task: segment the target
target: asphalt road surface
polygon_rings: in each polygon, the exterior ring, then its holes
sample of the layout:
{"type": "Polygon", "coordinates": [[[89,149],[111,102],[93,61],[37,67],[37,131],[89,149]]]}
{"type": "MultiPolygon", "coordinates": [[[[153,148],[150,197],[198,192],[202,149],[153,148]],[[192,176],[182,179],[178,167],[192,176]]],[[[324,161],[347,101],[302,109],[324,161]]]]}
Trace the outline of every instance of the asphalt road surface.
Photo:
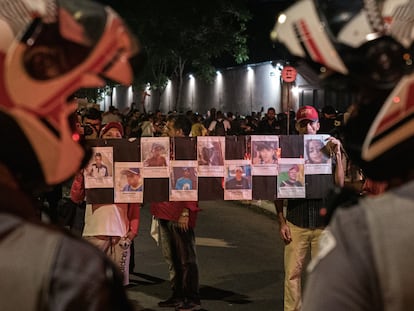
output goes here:
{"type": "MultiPolygon", "coordinates": [[[[251,208],[238,202],[224,201],[205,201],[200,203],[201,208],[196,229],[197,245],[197,252],[199,264],[201,301],[203,310],[217,311],[232,310],[256,310],[260,311],[283,310],[283,242],[279,239],[278,228],[275,216],[255,208],[251,208]]],[[[139,235],[134,241],[135,249],[135,267],[128,290],[128,295],[137,310],[173,310],[173,308],[160,308],[156,303],[171,296],[169,285],[167,266],[162,257],[160,249],[150,235],[150,228],[151,218],[148,205],[144,205],[141,211],[141,221],[139,235]]]]}

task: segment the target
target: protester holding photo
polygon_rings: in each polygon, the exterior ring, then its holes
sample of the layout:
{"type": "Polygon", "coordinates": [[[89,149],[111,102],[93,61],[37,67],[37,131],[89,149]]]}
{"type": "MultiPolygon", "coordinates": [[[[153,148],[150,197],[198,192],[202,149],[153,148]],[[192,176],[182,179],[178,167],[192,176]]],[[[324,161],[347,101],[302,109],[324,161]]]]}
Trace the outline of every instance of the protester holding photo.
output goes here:
{"type": "MultiPolygon", "coordinates": [[[[131,254],[131,244],[138,233],[140,216],[140,203],[108,203],[104,204],[86,204],[85,217],[85,225],[82,233],[82,237],[100,249],[112,259],[114,263],[118,266],[124,277],[124,285],[129,285],[129,266],[131,254]]],[[[102,128],[99,137],[103,139],[120,139],[123,135],[123,126],[118,122],[110,122],[102,128]]],[[[71,192],[71,199],[75,202],[83,202],[85,195],[85,190],[84,179],[77,177],[72,185],[71,192]]]]}
{"type": "MultiPolygon", "coordinates": [[[[301,305],[301,297],[302,293],[301,286],[302,281],[301,275],[309,249],[313,259],[317,254],[317,247],[319,238],[326,224],[320,214],[320,210],[323,206],[323,198],[319,199],[289,199],[287,203],[286,218],[283,211],[283,200],[275,200],[275,204],[279,225],[279,233],[285,244],[284,266],[285,270],[284,307],[284,311],[290,311],[299,310],[301,305]]],[[[296,128],[301,135],[308,134],[316,135],[319,128],[319,119],[317,110],[311,106],[304,106],[298,109],[296,116],[296,128]]],[[[332,144],[334,172],[332,179],[332,185],[343,186],[344,182],[344,171],[342,165],[341,142],[333,137],[330,137],[328,141],[332,144]]],[[[290,173],[294,173],[293,169],[290,173]]]]}
{"type": "MultiPolygon", "coordinates": [[[[160,245],[165,260],[169,268],[169,273],[172,293],[171,297],[157,304],[161,307],[174,307],[178,310],[201,310],[201,305],[199,287],[199,277],[194,228],[195,228],[199,209],[197,201],[173,201],[168,202],[155,202],[151,203],[151,214],[158,220],[160,231],[160,245]]],[[[168,120],[168,136],[173,137],[184,137],[189,135],[191,130],[191,122],[185,115],[180,115],[168,120]]]]}

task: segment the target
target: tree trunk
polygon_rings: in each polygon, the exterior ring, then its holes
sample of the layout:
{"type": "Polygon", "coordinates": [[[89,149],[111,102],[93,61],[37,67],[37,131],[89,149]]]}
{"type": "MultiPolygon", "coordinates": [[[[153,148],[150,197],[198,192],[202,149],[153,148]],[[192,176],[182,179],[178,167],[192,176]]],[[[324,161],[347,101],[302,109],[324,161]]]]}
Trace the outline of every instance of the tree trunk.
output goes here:
{"type": "Polygon", "coordinates": [[[176,96],[174,106],[174,110],[178,112],[182,105],[182,97],[183,77],[185,65],[186,61],[179,57],[178,62],[177,74],[176,77],[177,77],[176,96]]]}

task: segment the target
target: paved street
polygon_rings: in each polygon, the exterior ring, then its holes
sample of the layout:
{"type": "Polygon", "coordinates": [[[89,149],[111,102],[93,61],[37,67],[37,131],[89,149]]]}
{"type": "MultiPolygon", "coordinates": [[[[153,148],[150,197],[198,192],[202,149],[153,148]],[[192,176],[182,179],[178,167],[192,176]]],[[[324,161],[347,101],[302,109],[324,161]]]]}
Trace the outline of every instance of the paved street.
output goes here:
{"type": "MultiPolygon", "coordinates": [[[[197,249],[200,273],[200,285],[203,310],[219,311],[224,310],[283,310],[283,245],[278,235],[278,227],[274,215],[244,206],[237,202],[213,201],[205,201],[200,204],[201,210],[196,230],[197,242],[197,249]]],[[[128,295],[138,310],[172,310],[168,308],[161,308],[157,306],[158,301],[168,298],[171,294],[168,280],[167,267],[162,258],[161,251],[149,234],[151,218],[149,212],[149,206],[145,205],[141,211],[141,223],[139,236],[135,240],[135,273],[131,277],[131,284],[128,290],[128,295]]]]}

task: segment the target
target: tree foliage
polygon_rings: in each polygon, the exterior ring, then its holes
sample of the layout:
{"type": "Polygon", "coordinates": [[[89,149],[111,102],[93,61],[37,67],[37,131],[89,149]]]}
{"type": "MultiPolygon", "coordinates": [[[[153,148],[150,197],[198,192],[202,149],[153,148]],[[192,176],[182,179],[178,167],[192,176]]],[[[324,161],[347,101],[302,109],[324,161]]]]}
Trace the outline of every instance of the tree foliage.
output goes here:
{"type": "Polygon", "coordinates": [[[139,80],[146,83],[150,83],[152,89],[161,95],[165,88],[169,79],[175,81],[178,88],[175,108],[179,107],[181,96],[181,88],[184,75],[190,72],[207,81],[212,81],[215,75],[214,60],[227,55],[231,55],[237,64],[248,60],[246,24],[251,19],[251,15],[247,8],[246,0],[203,0],[199,1],[181,0],[141,0],[135,1],[127,0],[105,1],[116,9],[128,22],[132,31],[136,33],[145,50],[147,58],[146,68],[139,80]]]}

